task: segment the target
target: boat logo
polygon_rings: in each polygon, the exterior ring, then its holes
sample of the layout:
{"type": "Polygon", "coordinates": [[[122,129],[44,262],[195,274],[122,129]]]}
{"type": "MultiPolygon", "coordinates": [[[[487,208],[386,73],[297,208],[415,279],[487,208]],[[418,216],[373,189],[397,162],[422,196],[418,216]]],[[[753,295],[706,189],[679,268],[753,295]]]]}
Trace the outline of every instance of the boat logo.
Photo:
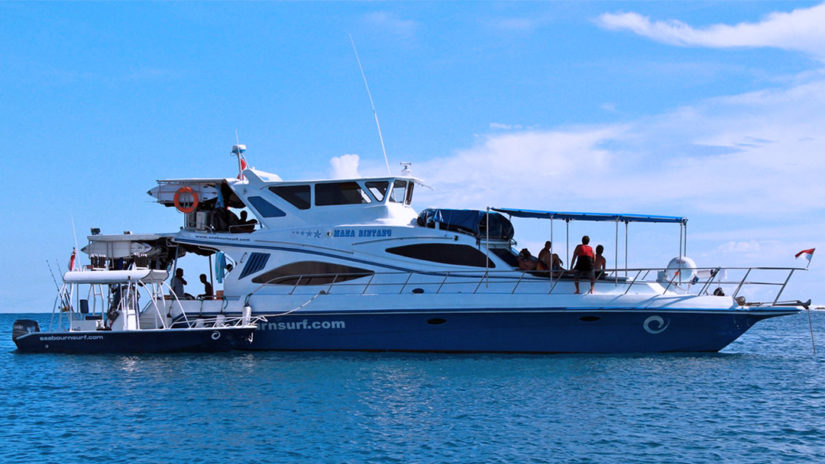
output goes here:
{"type": "Polygon", "coordinates": [[[218,331],[213,331],[211,335],[212,340],[216,340],[220,339],[221,335],[222,334],[218,331]]]}
{"type": "Polygon", "coordinates": [[[665,322],[661,316],[656,315],[646,318],[643,323],[643,327],[645,331],[651,334],[659,334],[666,330],[669,325],[669,321],[665,322]]]}

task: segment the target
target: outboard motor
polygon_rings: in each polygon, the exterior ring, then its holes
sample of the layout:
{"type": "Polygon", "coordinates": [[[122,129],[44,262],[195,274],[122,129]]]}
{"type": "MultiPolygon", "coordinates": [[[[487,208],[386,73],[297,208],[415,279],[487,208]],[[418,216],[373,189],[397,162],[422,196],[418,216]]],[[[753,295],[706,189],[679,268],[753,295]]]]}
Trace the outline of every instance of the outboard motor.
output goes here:
{"type": "Polygon", "coordinates": [[[16,320],[13,325],[12,336],[13,341],[15,341],[20,337],[29,333],[38,332],[40,331],[39,325],[37,321],[28,319],[22,319],[20,320],[16,320]]]}

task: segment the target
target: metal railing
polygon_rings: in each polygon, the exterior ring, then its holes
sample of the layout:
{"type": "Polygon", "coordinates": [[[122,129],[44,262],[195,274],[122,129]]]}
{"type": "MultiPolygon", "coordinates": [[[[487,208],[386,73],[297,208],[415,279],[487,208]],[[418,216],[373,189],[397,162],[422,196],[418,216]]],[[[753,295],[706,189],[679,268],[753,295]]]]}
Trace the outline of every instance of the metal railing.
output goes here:
{"type": "Polygon", "coordinates": [[[202,317],[202,316],[183,318],[174,321],[170,324],[170,328],[213,328],[236,327],[246,326],[250,324],[255,324],[259,322],[265,322],[267,318],[260,316],[252,316],[246,322],[243,316],[227,316],[219,314],[213,317],[202,317]]]}
{"type": "MultiPolygon", "coordinates": [[[[287,295],[295,295],[315,293],[328,294],[338,291],[354,294],[403,294],[408,290],[412,293],[457,294],[498,293],[521,294],[557,294],[572,293],[572,284],[576,280],[575,271],[528,271],[508,270],[498,271],[489,270],[481,272],[466,271],[416,272],[395,271],[373,273],[368,277],[363,273],[302,274],[279,276],[261,284],[246,296],[248,298],[264,289],[282,288],[287,295]],[[558,285],[569,281],[570,285],[558,285]]],[[[715,267],[690,269],[656,268],[625,268],[596,271],[597,277],[594,287],[595,293],[605,293],[627,295],[633,290],[637,293],[656,295],[710,295],[740,297],[743,289],[757,287],[775,289],[775,294],[763,302],[750,304],[776,304],[794,273],[805,268],[771,267],[715,267]],[[773,278],[751,278],[773,273],[773,278]],[[626,273],[628,277],[618,276],[619,272],[626,273]],[[741,273],[741,277],[729,277],[741,273]]],[[[589,289],[589,278],[583,278],[579,280],[585,290],[589,289]]],[[[736,301],[745,304],[741,298],[736,301]]]]}

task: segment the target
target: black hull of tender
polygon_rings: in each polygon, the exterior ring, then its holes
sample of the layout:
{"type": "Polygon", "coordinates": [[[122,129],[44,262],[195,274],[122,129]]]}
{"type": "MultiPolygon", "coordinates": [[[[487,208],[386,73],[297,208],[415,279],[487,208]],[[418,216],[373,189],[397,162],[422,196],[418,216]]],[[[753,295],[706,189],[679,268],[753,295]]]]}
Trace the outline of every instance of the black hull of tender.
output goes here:
{"type": "Polygon", "coordinates": [[[251,327],[223,327],[219,328],[201,328],[123,331],[52,332],[32,332],[14,339],[20,353],[66,353],[89,354],[120,353],[157,353],[180,352],[219,352],[246,348],[252,342],[255,329],[251,327]]]}

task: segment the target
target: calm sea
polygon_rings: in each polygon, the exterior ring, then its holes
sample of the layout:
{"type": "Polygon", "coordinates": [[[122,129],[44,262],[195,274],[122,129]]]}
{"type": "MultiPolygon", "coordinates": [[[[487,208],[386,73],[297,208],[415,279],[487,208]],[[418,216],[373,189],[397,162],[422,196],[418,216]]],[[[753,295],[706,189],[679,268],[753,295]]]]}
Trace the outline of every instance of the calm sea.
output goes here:
{"type": "MultiPolygon", "coordinates": [[[[806,314],[761,322],[721,354],[612,355],[463,355],[347,353],[250,353],[125,356],[24,355],[13,352],[10,327],[18,315],[0,314],[0,462],[109,463],[179,462],[192,463],[418,463],[534,463],[555,462],[608,463],[825,462],[825,312],[812,315],[819,354],[813,356],[806,314]]],[[[45,326],[49,315],[33,315],[45,326]]]]}

